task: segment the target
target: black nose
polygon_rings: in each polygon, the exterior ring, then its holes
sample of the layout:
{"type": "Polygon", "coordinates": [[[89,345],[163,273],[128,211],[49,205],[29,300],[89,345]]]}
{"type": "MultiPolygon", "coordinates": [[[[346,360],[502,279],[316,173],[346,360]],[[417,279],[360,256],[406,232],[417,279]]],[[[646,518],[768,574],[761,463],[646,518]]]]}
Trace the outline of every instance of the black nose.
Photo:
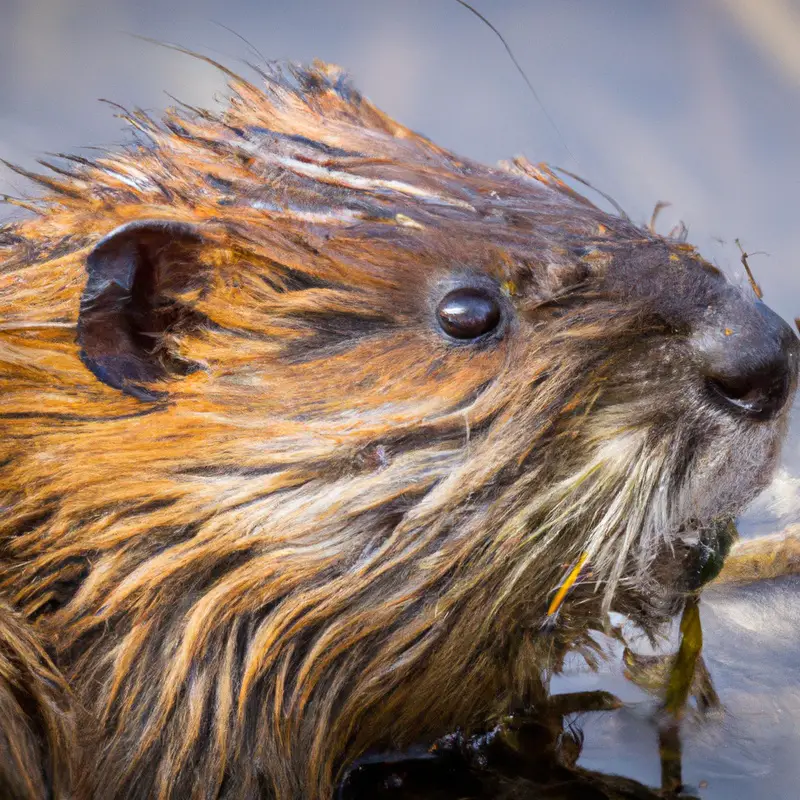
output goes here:
{"type": "Polygon", "coordinates": [[[765,420],[774,417],[785,407],[795,389],[800,357],[800,342],[791,328],[776,314],[761,302],[751,303],[737,297],[721,304],[719,308],[711,309],[701,331],[695,339],[709,398],[727,412],[752,419],[765,420]]]}

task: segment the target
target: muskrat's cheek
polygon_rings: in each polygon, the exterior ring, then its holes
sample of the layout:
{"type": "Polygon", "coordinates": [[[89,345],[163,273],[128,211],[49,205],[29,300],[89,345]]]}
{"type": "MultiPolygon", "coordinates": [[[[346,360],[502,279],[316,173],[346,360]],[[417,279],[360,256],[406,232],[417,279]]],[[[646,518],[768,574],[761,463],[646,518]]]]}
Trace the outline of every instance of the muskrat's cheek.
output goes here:
{"type": "Polygon", "coordinates": [[[104,238],[89,255],[86,262],[88,277],[80,305],[77,336],[82,360],[98,379],[112,387],[143,400],[156,400],[163,394],[149,386],[166,380],[171,374],[185,374],[192,370],[192,365],[159,352],[159,336],[176,321],[177,309],[167,295],[179,290],[187,281],[196,280],[199,273],[197,261],[203,238],[195,226],[174,221],[144,220],[123,225],[104,238]]]}

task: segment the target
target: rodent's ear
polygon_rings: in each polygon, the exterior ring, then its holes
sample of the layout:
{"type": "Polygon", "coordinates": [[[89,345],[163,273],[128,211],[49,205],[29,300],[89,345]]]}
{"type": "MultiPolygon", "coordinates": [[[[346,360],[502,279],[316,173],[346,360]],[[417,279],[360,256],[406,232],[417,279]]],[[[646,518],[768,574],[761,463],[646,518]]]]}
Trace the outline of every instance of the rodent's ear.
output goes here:
{"type": "Polygon", "coordinates": [[[88,278],[80,303],[77,338],[84,364],[103,382],[142,400],[159,400],[164,394],[147,387],[173,375],[190,373],[195,366],[164,352],[162,334],[178,325],[186,315],[186,309],[176,302],[175,296],[203,280],[198,258],[203,238],[196,227],[187,223],[157,220],[143,220],[122,225],[101,240],[88,256],[86,263],[88,278]]]}

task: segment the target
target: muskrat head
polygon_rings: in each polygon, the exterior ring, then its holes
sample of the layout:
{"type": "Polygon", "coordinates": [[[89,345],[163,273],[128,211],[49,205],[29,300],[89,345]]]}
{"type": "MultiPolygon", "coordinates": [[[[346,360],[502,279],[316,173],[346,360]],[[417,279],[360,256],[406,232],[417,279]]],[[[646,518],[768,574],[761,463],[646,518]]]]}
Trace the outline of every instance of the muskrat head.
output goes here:
{"type": "Polygon", "coordinates": [[[346,758],[382,742],[399,744],[477,723],[531,697],[540,676],[614,608],[646,625],[661,618],[659,599],[684,586],[681,553],[716,519],[734,514],[767,481],[778,453],[797,376],[798,339],[772,311],[733,286],[692,248],[604,212],[543,168],[520,159],[497,170],[455,156],[386,117],[350,87],[333,67],[269,74],[265,91],[237,78],[225,112],[173,111],[159,125],[139,112],[126,117],[144,136],[130,151],[60,169],[36,218],[1,231],[2,510],[4,591],[47,635],[106,736],[99,773],[114,797],[214,786],[234,798],[268,785],[279,794],[322,792],[346,758]],[[555,589],[579,558],[587,568],[562,608],[556,631],[540,630],[555,589]]]}

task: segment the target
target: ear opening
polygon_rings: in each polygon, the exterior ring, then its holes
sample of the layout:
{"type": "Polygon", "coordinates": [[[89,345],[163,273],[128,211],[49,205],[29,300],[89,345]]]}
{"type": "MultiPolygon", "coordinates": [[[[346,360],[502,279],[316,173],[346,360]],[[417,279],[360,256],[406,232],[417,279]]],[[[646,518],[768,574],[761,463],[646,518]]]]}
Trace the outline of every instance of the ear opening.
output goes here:
{"type": "Polygon", "coordinates": [[[77,332],[83,362],[100,381],[144,401],[162,400],[167,394],[151,386],[196,370],[197,365],[169,354],[163,346],[163,333],[186,322],[194,312],[176,300],[176,294],[207,283],[199,255],[204,239],[195,226],[187,223],[157,220],[142,220],[123,225],[102,239],[88,256],[86,263],[88,278],[81,298],[77,332]]]}

